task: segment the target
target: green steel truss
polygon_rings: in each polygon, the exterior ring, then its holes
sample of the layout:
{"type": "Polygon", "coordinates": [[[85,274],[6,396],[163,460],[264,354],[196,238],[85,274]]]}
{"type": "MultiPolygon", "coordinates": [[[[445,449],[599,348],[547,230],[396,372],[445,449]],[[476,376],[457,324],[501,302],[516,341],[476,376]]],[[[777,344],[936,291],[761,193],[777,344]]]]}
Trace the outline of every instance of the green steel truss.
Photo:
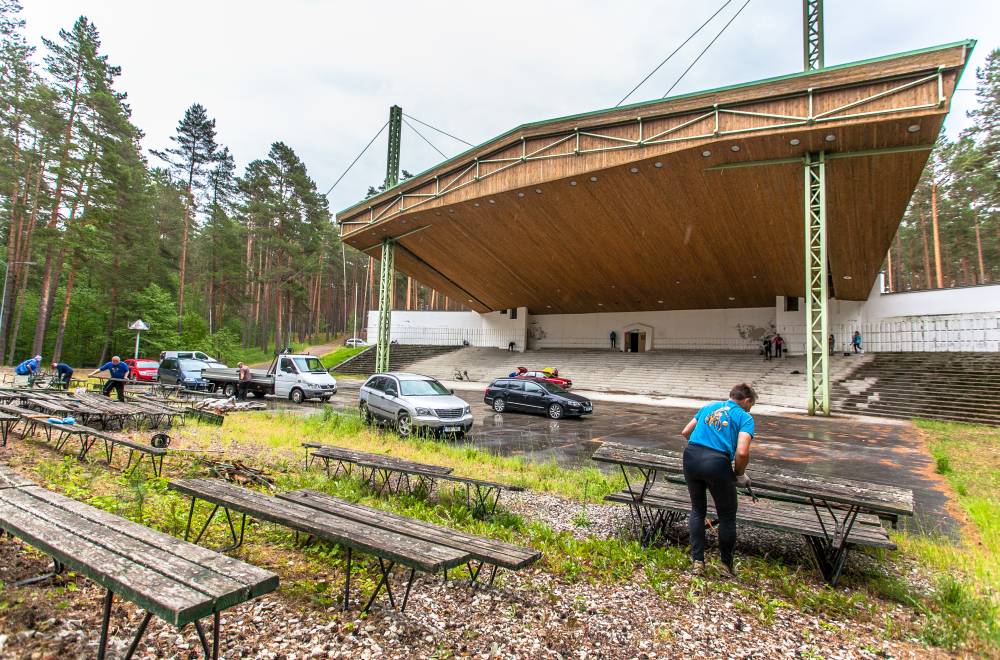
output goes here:
{"type": "Polygon", "coordinates": [[[376,352],[376,372],[389,372],[391,314],[394,267],[394,241],[388,238],[383,240],[380,263],[379,306],[378,329],[376,352]]]}
{"type": "Polygon", "coordinates": [[[827,348],[828,328],[828,288],[825,165],[825,153],[806,155],[804,171],[805,271],[806,297],[806,335],[805,340],[807,387],[808,398],[807,408],[810,415],[820,414],[829,415],[830,408],[829,355],[827,348]]]}
{"type": "Polygon", "coordinates": [[[402,125],[402,111],[400,106],[395,105],[390,108],[387,161],[387,166],[385,184],[386,189],[392,188],[399,183],[400,167],[401,129],[402,125]]]}
{"type": "Polygon", "coordinates": [[[823,0],[803,0],[803,35],[804,57],[804,69],[807,71],[824,68],[824,40],[823,17],[823,0]]]}

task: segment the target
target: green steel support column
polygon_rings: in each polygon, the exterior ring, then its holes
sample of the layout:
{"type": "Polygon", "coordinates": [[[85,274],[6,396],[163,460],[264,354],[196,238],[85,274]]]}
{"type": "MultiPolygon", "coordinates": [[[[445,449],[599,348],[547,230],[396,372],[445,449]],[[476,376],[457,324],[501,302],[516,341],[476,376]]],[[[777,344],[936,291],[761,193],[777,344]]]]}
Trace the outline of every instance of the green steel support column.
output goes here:
{"type": "Polygon", "coordinates": [[[389,372],[390,330],[393,278],[394,270],[394,244],[393,239],[383,239],[380,263],[379,308],[378,333],[376,351],[376,372],[389,372]]]}
{"type": "Polygon", "coordinates": [[[393,105],[390,109],[387,162],[387,166],[385,182],[386,190],[398,184],[400,173],[400,155],[401,141],[402,111],[400,106],[393,105]]]}
{"type": "Polygon", "coordinates": [[[824,68],[824,40],[823,17],[823,0],[803,0],[803,36],[804,58],[804,71],[824,68]]]}
{"type": "MultiPolygon", "coordinates": [[[[378,333],[376,349],[376,372],[387,372],[390,367],[390,348],[392,293],[394,281],[394,241],[389,237],[382,241],[380,265],[379,310],[378,333]]],[[[402,115],[401,106],[394,105],[390,109],[386,176],[384,188],[388,189],[398,184],[400,171],[400,158],[402,115]]]]}
{"type": "Polygon", "coordinates": [[[808,397],[807,408],[810,415],[820,414],[829,416],[830,408],[829,356],[827,341],[828,335],[828,282],[825,174],[825,154],[821,153],[806,155],[804,169],[805,271],[806,299],[806,368],[808,397]]]}

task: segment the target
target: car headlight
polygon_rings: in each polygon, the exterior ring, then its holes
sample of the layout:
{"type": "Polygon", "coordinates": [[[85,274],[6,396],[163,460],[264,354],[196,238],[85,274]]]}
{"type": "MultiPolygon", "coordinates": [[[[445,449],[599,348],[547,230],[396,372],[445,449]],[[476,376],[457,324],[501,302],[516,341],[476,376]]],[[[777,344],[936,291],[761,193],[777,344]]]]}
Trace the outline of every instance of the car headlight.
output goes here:
{"type": "Polygon", "coordinates": [[[434,416],[433,410],[428,408],[421,408],[419,407],[415,409],[415,414],[418,416],[434,416]]]}
{"type": "Polygon", "coordinates": [[[471,406],[466,406],[463,411],[463,415],[467,415],[471,414],[471,406]]]}
{"type": "Polygon", "coordinates": [[[571,401],[568,405],[571,407],[580,407],[581,404],[580,403],[575,401],[571,401]]]}

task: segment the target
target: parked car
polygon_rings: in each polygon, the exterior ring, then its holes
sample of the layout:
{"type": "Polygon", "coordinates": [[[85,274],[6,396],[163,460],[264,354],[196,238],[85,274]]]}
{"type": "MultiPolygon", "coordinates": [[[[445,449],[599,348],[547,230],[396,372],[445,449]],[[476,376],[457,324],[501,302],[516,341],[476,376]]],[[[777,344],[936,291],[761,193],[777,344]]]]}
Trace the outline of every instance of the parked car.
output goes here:
{"type": "Polygon", "coordinates": [[[351,338],[345,341],[345,346],[350,347],[361,347],[369,345],[366,340],[359,338],[351,338]]]}
{"type": "Polygon", "coordinates": [[[214,367],[218,367],[225,368],[225,365],[218,360],[200,351],[164,351],[160,353],[161,361],[167,358],[192,359],[203,361],[214,367]]]}
{"type": "Polygon", "coordinates": [[[128,379],[140,381],[155,381],[157,378],[159,363],[155,360],[142,358],[138,359],[131,358],[124,361],[129,367],[128,379]]]}
{"type": "Polygon", "coordinates": [[[157,373],[157,377],[160,382],[166,384],[179,385],[187,389],[200,390],[213,390],[213,384],[202,376],[205,369],[209,368],[209,364],[201,360],[186,358],[167,357],[160,362],[157,373]]]}
{"type": "MultiPolygon", "coordinates": [[[[301,403],[309,398],[318,398],[325,403],[337,392],[337,383],[317,357],[307,354],[280,354],[274,358],[267,371],[251,369],[251,379],[249,385],[249,391],[252,395],[262,397],[269,394],[288,399],[297,404],[301,403]]],[[[211,382],[227,396],[236,395],[239,377],[238,369],[211,365],[202,374],[203,378],[211,382]]]]}
{"type": "Polygon", "coordinates": [[[518,411],[545,414],[552,419],[559,419],[563,417],[588,415],[593,412],[592,401],[582,396],[569,392],[555,384],[542,380],[534,380],[530,378],[500,378],[494,380],[485,391],[484,402],[499,413],[507,411],[518,411]]]}
{"type": "Polygon", "coordinates": [[[544,371],[526,371],[516,376],[517,378],[528,379],[550,383],[555,385],[565,390],[572,389],[572,382],[570,379],[561,377],[557,375],[553,375],[544,371]]]}
{"type": "Polygon", "coordinates": [[[361,387],[359,395],[359,410],[363,421],[367,424],[380,422],[392,424],[402,438],[416,432],[425,431],[461,435],[468,432],[474,424],[470,406],[438,381],[429,377],[411,373],[390,372],[374,374],[361,387]]]}

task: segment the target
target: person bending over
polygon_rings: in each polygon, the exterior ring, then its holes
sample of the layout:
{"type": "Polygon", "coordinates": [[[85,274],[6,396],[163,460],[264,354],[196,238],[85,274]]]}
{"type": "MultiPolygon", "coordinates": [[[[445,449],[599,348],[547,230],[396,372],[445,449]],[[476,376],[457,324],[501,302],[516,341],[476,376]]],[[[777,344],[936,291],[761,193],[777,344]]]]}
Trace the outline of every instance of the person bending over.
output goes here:
{"type": "Polygon", "coordinates": [[[110,394],[113,389],[116,393],[117,397],[120,402],[124,402],[125,398],[124,393],[124,381],[129,372],[129,368],[127,364],[120,360],[118,355],[112,357],[111,361],[104,364],[89,374],[89,376],[94,376],[103,371],[107,371],[110,377],[103,387],[103,394],[110,398],[110,394]]]}
{"type": "Polygon", "coordinates": [[[750,445],[754,436],[755,422],[749,413],[757,398],[756,392],[747,383],[733,386],[728,400],[711,403],[701,408],[683,429],[682,435],[689,440],[683,455],[683,469],[689,492],[692,507],[688,518],[692,561],[697,572],[704,571],[705,522],[707,507],[706,490],[711,493],[719,521],[719,543],[722,562],[730,576],[736,576],[733,557],[736,540],[737,486],[746,487],[751,483],[745,473],[750,457],[750,445]]]}

